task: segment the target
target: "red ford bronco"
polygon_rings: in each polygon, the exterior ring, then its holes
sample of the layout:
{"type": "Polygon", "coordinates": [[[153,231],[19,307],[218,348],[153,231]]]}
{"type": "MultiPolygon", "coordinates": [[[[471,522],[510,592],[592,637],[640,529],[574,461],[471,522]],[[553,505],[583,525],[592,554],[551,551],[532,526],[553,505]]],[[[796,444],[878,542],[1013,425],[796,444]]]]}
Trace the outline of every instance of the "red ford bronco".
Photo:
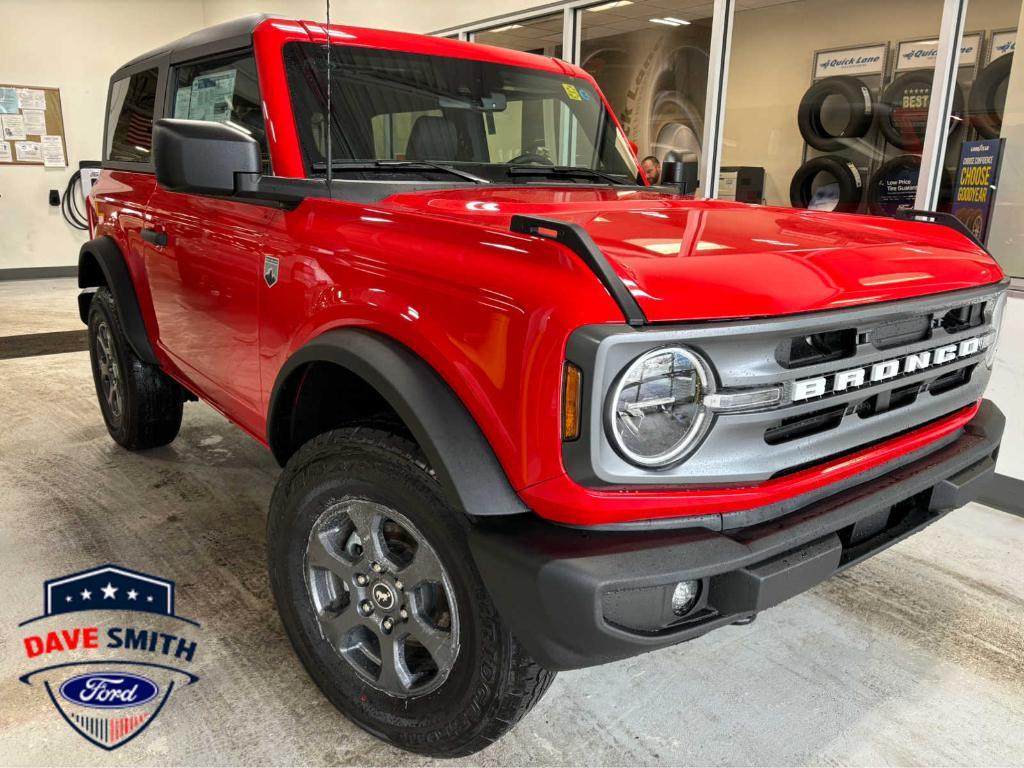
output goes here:
{"type": "Polygon", "coordinates": [[[110,79],[102,174],[89,199],[92,236],[79,258],[80,304],[103,418],[113,439],[130,451],[166,444],[178,433],[185,401],[201,398],[266,446],[284,468],[270,504],[267,539],[271,583],[285,628],[308,672],[331,702],[361,727],[405,749],[443,757],[470,754],[496,740],[535,705],[558,671],[595,665],[683,642],[724,625],[740,623],[914,533],[974,497],[992,473],[1005,419],[982,395],[992,367],[1007,283],[981,246],[953,228],[922,221],[860,217],[691,199],[647,184],[616,118],[588,73],[556,59],[429,37],[256,16],[204,30],[129,62],[110,79]]]}

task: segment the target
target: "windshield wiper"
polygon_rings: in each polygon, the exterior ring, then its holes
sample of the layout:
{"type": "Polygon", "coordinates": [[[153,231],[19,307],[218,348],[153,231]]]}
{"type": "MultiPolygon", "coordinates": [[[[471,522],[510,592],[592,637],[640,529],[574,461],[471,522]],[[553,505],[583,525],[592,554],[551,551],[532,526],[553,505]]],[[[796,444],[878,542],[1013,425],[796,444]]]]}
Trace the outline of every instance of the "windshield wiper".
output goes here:
{"type": "MultiPolygon", "coordinates": [[[[447,173],[480,184],[490,184],[489,180],[471,173],[440,163],[428,161],[393,160],[375,160],[371,161],[332,161],[332,170],[370,171],[383,170],[434,170],[447,173]]],[[[312,167],[314,172],[325,172],[328,165],[324,162],[316,162],[312,167]]]]}
{"type": "Polygon", "coordinates": [[[573,166],[505,165],[510,176],[526,176],[530,175],[549,176],[558,176],[601,179],[617,185],[634,185],[635,182],[599,170],[582,167],[573,166]]]}

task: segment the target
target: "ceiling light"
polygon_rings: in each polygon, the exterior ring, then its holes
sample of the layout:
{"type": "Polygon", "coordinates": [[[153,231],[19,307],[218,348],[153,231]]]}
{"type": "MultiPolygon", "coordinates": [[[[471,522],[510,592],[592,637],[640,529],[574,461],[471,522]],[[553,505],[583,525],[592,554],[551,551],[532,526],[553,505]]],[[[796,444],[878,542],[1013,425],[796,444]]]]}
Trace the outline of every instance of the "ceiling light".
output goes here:
{"type": "Polygon", "coordinates": [[[489,30],[485,30],[485,32],[498,33],[520,28],[522,28],[522,24],[510,24],[501,27],[495,28],[489,30]]]}
{"type": "Polygon", "coordinates": [[[665,17],[666,21],[674,23],[678,25],[689,25],[691,21],[679,19],[675,17],[665,17]]]}
{"type": "Polygon", "coordinates": [[[612,0],[611,2],[607,2],[594,6],[589,7],[585,10],[593,12],[598,12],[626,6],[633,4],[633,0],[612,0]]]}
{"type": "Polygon", "coordinates": [[[648,20],[653,23],[675,27],[681,26],[681,24],[674,21],[671,21],[666,18],[652,18],[648,20]]]}

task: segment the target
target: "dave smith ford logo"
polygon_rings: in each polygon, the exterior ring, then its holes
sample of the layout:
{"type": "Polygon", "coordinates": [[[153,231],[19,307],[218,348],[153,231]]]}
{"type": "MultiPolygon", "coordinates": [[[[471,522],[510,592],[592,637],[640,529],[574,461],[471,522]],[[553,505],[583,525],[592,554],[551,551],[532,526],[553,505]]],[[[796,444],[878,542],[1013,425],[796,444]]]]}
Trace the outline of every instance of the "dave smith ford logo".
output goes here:
{"type": "Polygon", "coordinates": [[[991,335],[968,339],[902,357],[881,361],[868,366],[847,369],[828,375],[794,381],[792,397],[793,402],[853,389],[906,375],[932,367],[946,364],[978,353],[991,342],[991,335]]]}
{"type": "Polygon", "coordinates": [[[21,642],[28,663],[39,665],[19,678],[24,684],[41,690],[70,727],[89,742],[105,750],[117,749],[143,733],[167,705],[173,691],[195,684],[199,678],[191,671],[198,643],[187,634],[200,625],[175,613],[175,583],[115,565],[106,565],[44,582],[43,614],[18,625],[27,628],[21,642]],[[104,615],[102,623],[86,619],[82,614],[109,610],[116,619],[104,615]]]}

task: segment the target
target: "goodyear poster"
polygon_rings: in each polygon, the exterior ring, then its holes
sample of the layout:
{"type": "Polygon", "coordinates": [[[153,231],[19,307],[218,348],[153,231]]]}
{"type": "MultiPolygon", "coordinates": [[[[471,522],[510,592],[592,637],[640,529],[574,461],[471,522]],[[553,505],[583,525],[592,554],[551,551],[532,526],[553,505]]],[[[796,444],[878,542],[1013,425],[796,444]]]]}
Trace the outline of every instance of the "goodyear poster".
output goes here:
{"type": "Polygon", "coordinates": [[[963,142],[952,209],[952,213],[969,228],[982,243],[986,242],[991,214],[993,209],[1004,139],[963,142]]]}

